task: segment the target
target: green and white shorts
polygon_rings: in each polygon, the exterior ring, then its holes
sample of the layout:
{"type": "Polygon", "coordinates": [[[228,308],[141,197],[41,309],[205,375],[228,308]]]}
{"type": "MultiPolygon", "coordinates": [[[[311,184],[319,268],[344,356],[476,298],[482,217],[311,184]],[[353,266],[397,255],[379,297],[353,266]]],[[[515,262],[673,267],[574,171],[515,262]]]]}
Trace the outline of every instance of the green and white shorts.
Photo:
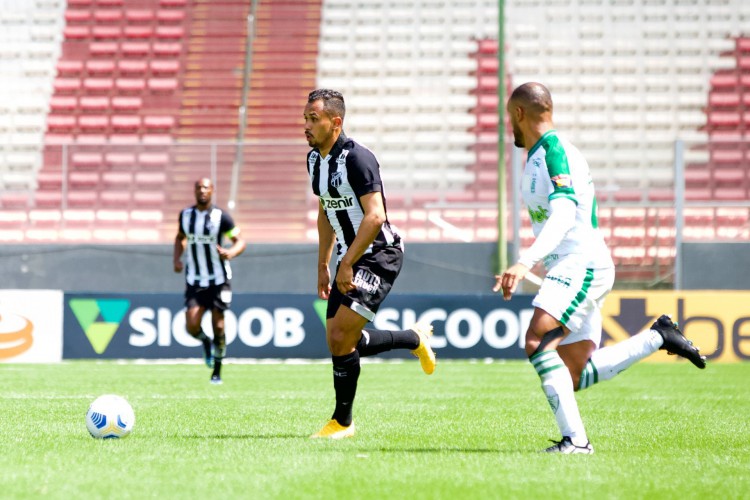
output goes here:
{"type": "Polygon", "coordinates": [[[615,274],[614,267],[596,268],[587,268],[578,256],[566,256],[559,260],[555,264],[547,273],[538,293],[531,304],[545,311],[562,323],[571,332],[561,341],[561,345],[574,343],[584,340],[591,340],[598,347],[601,341],[602,325],[601,308],[607,295],[613,287],[615,274]]]}

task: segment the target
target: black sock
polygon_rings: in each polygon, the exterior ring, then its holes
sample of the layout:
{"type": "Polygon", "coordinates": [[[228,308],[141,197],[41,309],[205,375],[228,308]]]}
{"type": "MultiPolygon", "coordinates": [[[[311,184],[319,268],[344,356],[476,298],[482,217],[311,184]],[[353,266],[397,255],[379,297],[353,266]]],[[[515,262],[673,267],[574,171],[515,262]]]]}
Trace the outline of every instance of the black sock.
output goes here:
{"type": "Polygon", "coordinates": [[[413,350],[418,347],[420,341],[418,335],[412,330],[395,331],[368,329],[364,329],[361,337],[356,347],[361,357],[365,357],[374,355],[394,349],[406,349],[413,350]]]}
{"type": "Polygon", "coordinates": [[[352,421],[352,408],[356,392],[358,378],[360,373],[360,366],[359,353],[355,350],[353,353],[342,356],[332,356],[334,387],[336,398],[336,405],[332,418],[343,426],[349,426],[352,421]]]}
{"type": "Polygon", "coordinates": [[[220,344],[214,344],[214,365],[213,372],[212,376],[220,376],[221,368],[223,359],[226,354],[226,345],[222,343],[220,344]]]}

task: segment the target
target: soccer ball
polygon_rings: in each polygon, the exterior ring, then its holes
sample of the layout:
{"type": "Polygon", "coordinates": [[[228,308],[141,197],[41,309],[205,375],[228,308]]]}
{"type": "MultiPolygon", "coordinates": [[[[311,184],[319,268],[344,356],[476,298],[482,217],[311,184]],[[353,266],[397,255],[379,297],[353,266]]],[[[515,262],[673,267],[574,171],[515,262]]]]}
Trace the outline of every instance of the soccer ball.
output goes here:
{"type": "Polygon", "coordinates": [[[116,395],[102,395],[93,401],[89,407],[85,419],[87,428],[93,438],[122,438],[127,436],[133,429],[135,422],[135,417],[133,409],[125,399],[116,395]]]}

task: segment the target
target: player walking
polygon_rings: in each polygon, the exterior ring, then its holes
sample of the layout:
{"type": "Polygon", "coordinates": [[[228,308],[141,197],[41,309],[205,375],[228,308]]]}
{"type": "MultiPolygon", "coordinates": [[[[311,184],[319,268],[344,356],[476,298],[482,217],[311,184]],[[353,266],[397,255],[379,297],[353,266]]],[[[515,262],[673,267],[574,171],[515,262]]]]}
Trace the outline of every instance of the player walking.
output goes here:
{"type": "Polygon", "coordinates": [[[553,106],[549,91],[540,83],[526,83],[515,89],[507,104],[516,146],[528,149],[528,155],[522,179],[522,196],[528,209],[536,239],[516,264],[497,276],[493,292],[502,289],[505,300],[510,299],[518,284],[536,263],[543,261],[548,272],[533,302],[534,313],[526,335],[526,353],[537,372],[563,438],[545,451],[555,453],[594,453],[580,416],[574,392],[613,377],[634,363],[660,349],[685,357],[699,368],[705,368],[705,359],[666,314],[660,317],[649,329],[613,346],[597,349],[601,339],[602,322],[600,309],[614,282],[614,265],[597,224],[594,187],[587,162],[579,151],[555,132],[552,118],[553,106]]]}
{"type": "Polygon", "coordinates": [[[239,231],[230,215],[212,204],[214,188],[212,181],[206,177],[195,182],[195,205],[184,209],[179,216],[179,225],[174,245],[173,262],[175,274],[185,271],[186,283],[185,297],[186,313],[186,328],[188,333],[202,342],[204,351],[204,359],[207,366],[213,370],[210,382],[216,384],[222,384],[221,373],[222,362],[226,354],[226,342],[224,328],[224,311],[229,308],[232,296],[230,281],[232,277],[229,261],[242,253],[247,245],[239,235],[239,231]],[[213,350],[211,341],[201,327],[201,321],[206,310],[211,310],[213,334],[213,350]],[[225,237],[233,244],[228,249],[222,246],[225,237]],[[182,256],[187,246],[186,267],[182,261],[182,256]]]}
{"type": "Polygon", "coordinates": [[[314,193],[320,200],[317,222],[319,241],[317,296],[328,300],[326,328],[327,343],[332,356],[336,404],[331,420],[311,437],[336,439],[354,436],[355,430],[352,412],[360,370],[360,357],[373,355],[393,349],[408,349],[419,358],[423,370],[429,375],[435,370],[435,356],[428,342],[433,328],[429,325],[418,325],[409,330],[395,331],[364,329],[390,291],[401,269],[403,261],[403,247],[401,237],[388,220],[378,162],[373,153],[342,133],[345,108],[343,96],[337,91],[322,89],[310,92],[304,112],[306,138],[312,149],[307,156],[307,165],[314,193]],[[337,249],[337,266],[335,286],[331,287],[329,264],[335,244],[337,249]]]}

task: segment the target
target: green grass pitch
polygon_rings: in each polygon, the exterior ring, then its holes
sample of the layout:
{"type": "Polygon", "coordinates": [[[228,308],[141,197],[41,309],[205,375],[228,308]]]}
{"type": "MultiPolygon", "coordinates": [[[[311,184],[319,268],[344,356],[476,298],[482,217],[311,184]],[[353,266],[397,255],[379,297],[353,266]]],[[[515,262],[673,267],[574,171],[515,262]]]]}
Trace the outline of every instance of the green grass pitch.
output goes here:
{"type": "Polygon", "coordinates": [[[338,442],[307,439],[330,417],[333,401],[330,364],[228,364],[224,370],[225,385],[210,386],[208,369],[196,364],[154,364],[99,362],[67,362],[55,365],[0,365],[0,481],[2,498],[237,498],[321,499],[650,498],[750,498],[750,364],[711,365],[703,372],[687,364],[640,363],[614,379],[578,393],[579,405],[596,453],[590,456],[552,456],[539,453],[558,432],[533,369],[525,362],[441,362],[433,376],[423,375],[416,361],[363,364],[355,410],[356,437],[338,442]],[[122,440],[94,440],[88,435],[83,417],[90,401],[105,392],[124,395],[137,413],[134,433],[122,440]]]}

